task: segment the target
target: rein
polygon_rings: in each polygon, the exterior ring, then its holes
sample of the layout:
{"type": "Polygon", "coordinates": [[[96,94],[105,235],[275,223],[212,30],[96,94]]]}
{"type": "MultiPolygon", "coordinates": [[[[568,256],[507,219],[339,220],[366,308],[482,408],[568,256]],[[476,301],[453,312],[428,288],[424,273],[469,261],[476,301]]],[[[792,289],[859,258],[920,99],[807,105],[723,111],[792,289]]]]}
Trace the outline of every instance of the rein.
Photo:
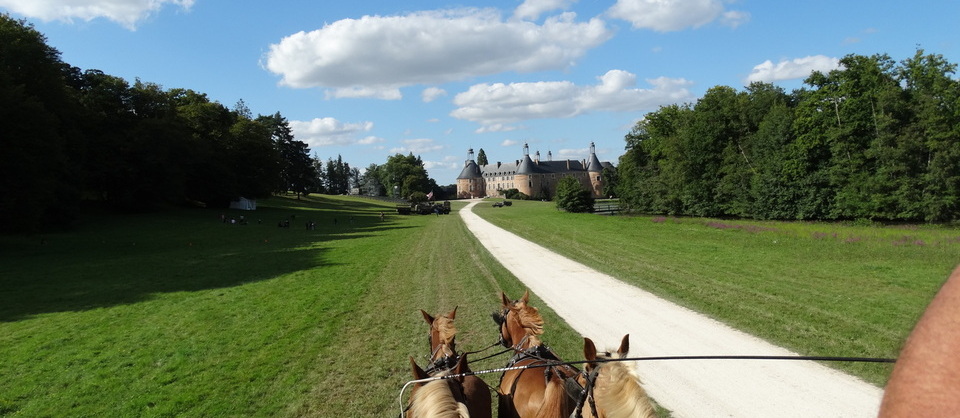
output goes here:
{"type": "Polygon", "coordinates": [[[869,363],[896,363],[897,359],[891,358],[851,357],[827,356],[768,356],[746,355],[707,355],[705,356],[657,356],[611,359],[597,359],[593,361],[574,361],[551,364],[534,364],[475,371],[464,373],[408,381],[401,389],[398,399],[401,411],[405,411],[405,407],[402,401],[404,391],[412,384],[428,382],[434,380],[463,377],[483,374],[504,372],[512,370],[521,370],[533,368],[541,368],[555,366],[559,364],[572,365],[591,363],[600,363],[620,361],[662,361],[685,360],[775,360],[798,361],[862,362],[869,363]]]}

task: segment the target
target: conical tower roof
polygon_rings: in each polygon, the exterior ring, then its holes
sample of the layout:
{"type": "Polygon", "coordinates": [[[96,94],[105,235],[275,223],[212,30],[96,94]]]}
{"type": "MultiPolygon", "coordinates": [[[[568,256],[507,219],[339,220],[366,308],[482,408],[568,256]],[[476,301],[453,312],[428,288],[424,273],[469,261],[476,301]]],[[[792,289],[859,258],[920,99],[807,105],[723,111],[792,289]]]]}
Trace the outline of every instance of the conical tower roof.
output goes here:
{"type": "Polygon", "coordinates": [[[463,169],[457,179],[472,179],[481,178],[481,172],[479,167],[474,160],[468,160],[465,165],[463,169]]]}

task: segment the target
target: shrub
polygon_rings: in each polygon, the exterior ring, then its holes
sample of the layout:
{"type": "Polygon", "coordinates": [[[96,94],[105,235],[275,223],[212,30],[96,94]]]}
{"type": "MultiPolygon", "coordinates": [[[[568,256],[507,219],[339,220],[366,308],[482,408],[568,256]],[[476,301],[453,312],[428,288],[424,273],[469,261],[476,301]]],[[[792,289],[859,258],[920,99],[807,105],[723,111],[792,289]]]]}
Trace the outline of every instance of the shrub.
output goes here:
{"type": "Polygon", "coordinates": [[[583,189],[579,181],[572,176],[566,176],[558,181],[556,196],[556,204],[558,209],[564,210],[570,212],[579,212],[577,213],[590,212],[593,210],[594,201],[589,191],[583,189]]]}

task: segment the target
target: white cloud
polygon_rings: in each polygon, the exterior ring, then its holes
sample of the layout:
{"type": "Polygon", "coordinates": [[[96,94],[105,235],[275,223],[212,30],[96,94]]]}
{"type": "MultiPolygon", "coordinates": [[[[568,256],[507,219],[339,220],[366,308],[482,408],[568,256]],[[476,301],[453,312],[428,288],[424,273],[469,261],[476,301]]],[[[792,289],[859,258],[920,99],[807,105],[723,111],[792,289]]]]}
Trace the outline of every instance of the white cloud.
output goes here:
{"type": "Polygon", "coordinates": [[[734,11],[725,11],[722,0],[617,0],[616,4],[607,10],[607,16],[631,22],[633,29],[650,29],[661,32],[677,31],[692,27],[697,28],[720,18],[723,24],[735,27],[749,19],[749,13],[734,11]]]}
{"type": "Polygon", "coordinates": [[[574,149],[562,149],[558,150],[556,154],[559,158],[564,159],[580,159],[585,156],[589,155],[589,148],[578,148],[574,149]]]}
{"type": "Polygon", "coordinates": [[[366,137],[361,139],[356,142],[357,144],[364,145],[372,145],[377,143],[381,143],[385,141],[384,139],[379,137],[373,136],[368,136],[366,137]]]}
{"type": "Polygon", "coordinates": [[[499,122],[494,124],[486,125],[482,126],[475,131],[475,133],[501,132],[507,132],[516,130],[521,128],[515,126],[500,124],[499,122]]]}
{"type": "Polygon", "coordinates": [[[380,88],[355,86],[353,87],[335,89],[331,91],[327,91],[325,95],[327,99],[334,98],[375,98],[385,100],[398,100],[402,99],[402,95],[398,88],[380,88]]]}
{"type": "Polygon", "coordinates": [[[754,67],[751,73],[746,80],[747,83],[758,82],[772,82],[776,81],[806,78],[814,71],[825,73],[835,69],[839,68],[839,59],[820,55],[788,60],[782,60],[777,64],[773,64],[772,61],[768,60],[754,67]]]}
{"type": "MultiPolygon", "coordinates": [[[[400,16],[365,16],[359,19],[342,19],[315,31],[292,34],[272,45],[265,57],[265,68],[281,77],[281,84],[296,88],[318,87],[336,89],[332,97],[358,97],[357,92],[392,91],[404,86],[419,84],[434,84],[509,71],[524,73],[567,68],[588,51],[609,39],[613,35],[603,21],[595,18],[587,22],[575,22],[575,13],[565,13],[547,18],[542,24],[525,21],[504,21],[496,10],[488,9],[461,9],[453,10],[418,12],[400,16]]],[[[370,94],[363,97],[384,97],[370,94]]]]}
{"type": "Polygon", "coordinates": [[[139,21],[146,18],[152,13],[159,11],[166,4],[172,4],[188,11],[196,0],[0,0],[0,7],[24,16],[49,21],[55,20],[70,21],[77,19],[88,21],[98,18],[104,18],[118,23],[128,29],[134,30],[139,21]]]}
{"type": "Polygon", "coordinates": [[[547,12],[555,10],[566,10],[575,0],[525,0],[522,4],[515,9],[513,18],[518,19],[522,19],[537,20],[541,14],[547,12]]]}
{"type": "Polygon", "coordinates": [[[477,122],[491,130],[502,124],[508,124],[530,119],[555,118],[568,118],[595,111],[635,111],[655,108],[660,105],[688,101],[694,96],[686,88],[693,83],[683,79],[672,79],[664,77],[645,80],[654,87],[650,89],[632,88],[636,83],[636,75],[622,70],[612,70],[597,78],[600,84],[589,86],[578,86],[568,81],[502,84],[478,84],[455,96],[454,103],[459,107],[450,114],[455,118],[477,122]]]}
{"type": "Polygon", "coordinates": [[[400,147],[393,148],[390,152],[392,155],[397,153],[404,154],[410,153],[419,154],[443,150],[444,146],[436,143],[433,139],[421,138],[416,139],[410,139],[401,141],[404,145],[400,147]]]}
{"type": "Polygon", "coordinates": [[[731,27],[736,28],[742,24],[748,22],[751,17],[750,13],[741,11],[727,11],[722,14],[720,20],[723,25],[731,27]]]}
{"type": "Polygon", "coordinates": [[[307,143],[310,148],[335,145],[364,144],[370,144],[383,141],[378,138],[370,136],[357,140],[356,135],[372,130],[373,122],[345,123],[333,118],[318,118],[308,121],[290,121],[289,124],[295,138],[300,141],[307,143]]]}
{"type": "Polygon", "coordinates": [[[448,156],[444,157],[444,161],[437,161],[423,160],[424,168],[428,170],[437,169],[446,169],[453,170],[460,169],[464,166],[462,161],[456,162],[450,160],[455,157],[448,156]]]}
{"type": "Polygon", "coordinates": [[[504,147],[511,147],[515,146],[519,144],[519,141],[507,139],[507,140],[502,141],[500,145],[504,147]]]}
{"type": "Polygon", "coordinates": [[[424,102],[431,102],[435,100],[440,97],[446,96],[447,92],[443,89],[435,87],[430,87],[425,89],[424,89],[421,95],[424,102]]]}

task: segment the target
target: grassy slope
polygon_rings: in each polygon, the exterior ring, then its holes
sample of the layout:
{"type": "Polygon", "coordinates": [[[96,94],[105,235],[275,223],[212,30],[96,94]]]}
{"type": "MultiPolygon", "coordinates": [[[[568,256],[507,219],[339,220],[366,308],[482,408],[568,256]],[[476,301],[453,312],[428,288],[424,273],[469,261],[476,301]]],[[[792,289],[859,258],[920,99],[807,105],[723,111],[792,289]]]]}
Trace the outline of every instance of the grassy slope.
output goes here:
{"type": "MultiPolygon", "coordinates": [[[[459,304],[460,349],[472,350],[493,342],[497,331],[487,315],[497,307],[499,288],[517,296],[522,290],[513,277],[496,264],[466,231],[457,216],[390,216],[381,224],[376,213],[392,208],[357,199],[320,197],[302,202],[278,197],[262,204],[247,226],[219,223],[219,211],[193,210],[119,218],[90,218],[74,232],[36,237],[0,237],[0,376],[0,415],[17,412],[25,416],[382,416],[395,410],[398,390],[409,377],[408,355],[426,356],[426,327],[417,309],[446,312],[459,304]],[[290,229],[276,228],[277,221],[295,216],[290,229]],[[318,222],[315,232],[304,229],[307,219],[318,222]]],[[[564,355],[577,356],[582,342],[545,307],[549,341],[564,355]]],[[[500,367],[506,360],[497,357],[475,367],[500,367]]],[[[496,375],[484,377],[495,384],[496,375]]]]}
{"type": "MultiPolygon", "coordinates": [[[[811,223],[745,222],[650,217],[611,217],[557,212],[552,203],[517,202],[511,207],[498,209],[482,204],[476,211],[482,216],[510,230],[614,276],[754,334],[809,355],[895,357],[902,342],[922,310],[959,259],[960,230],[922,227],[858,227],[811,223]]],[[[891,367],[853,363],[838,365],[876,384],[884,384],[891,367]]]]}

